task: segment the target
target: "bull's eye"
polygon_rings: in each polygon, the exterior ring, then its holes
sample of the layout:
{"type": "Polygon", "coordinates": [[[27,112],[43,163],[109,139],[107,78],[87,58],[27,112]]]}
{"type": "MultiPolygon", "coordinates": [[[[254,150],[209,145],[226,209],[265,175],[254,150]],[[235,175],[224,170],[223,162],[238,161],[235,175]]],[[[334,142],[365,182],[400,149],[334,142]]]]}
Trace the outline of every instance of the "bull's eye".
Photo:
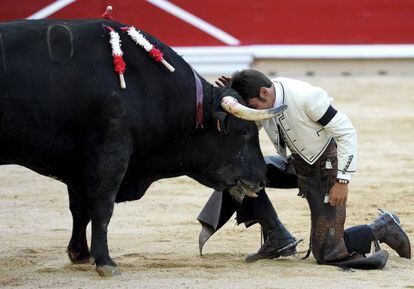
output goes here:
{"type": "Polygon", "coordinates": [[[242,130],[241,133],[241,135],[246,136],[248,135],[248,131],[246,130],[242,130]]]}

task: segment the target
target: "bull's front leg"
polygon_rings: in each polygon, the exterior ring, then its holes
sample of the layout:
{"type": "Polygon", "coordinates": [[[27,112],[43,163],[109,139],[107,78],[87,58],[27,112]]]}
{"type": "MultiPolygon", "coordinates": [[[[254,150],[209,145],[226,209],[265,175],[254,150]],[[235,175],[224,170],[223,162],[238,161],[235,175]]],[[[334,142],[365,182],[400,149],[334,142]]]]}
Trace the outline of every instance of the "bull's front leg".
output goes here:
{"type": "Polygon", "coordinates": [[[89,263],[90,254],[87,242],[86,233],[86,228],[91,219],[90,214],[87,207],[85,203],[83,192],[78,191],[69,185],[68,187],[69,199],[70,204],[69,205],[73,220],[73,225],[72,234],[67,250],[68,255],[71,262],[76,264],[83,263],[89,263]]]}
{"type": "Polygon", "coordinates": [[[115,262],[110,258],[109,253],[107,239],[107,229],[113,212],[116,196],[127,168],[128,161],[124,160],[118,156],[111,160],[104,156],[105,164],[99,169],[91,171],[94,176],[90,175],[91,185],[87,191],[89,210],[91,218],[92,227],[91,248],[91,258],[96,267],[97,272],[102,276],[108,276],[119,275],[120,273],[115,262]]]}
{"type": "Polygon", "coordinates": [[[129,163],[129,159],[132,153],[132,146],[121,136],[114,136],[111,143],[106,143],[101,146],[94,146],[88,154],[88,160],[86,166],[86,197],[92,224],[91,251],[91,260],[96,266],[97,272],[102,276],[111,276],[120,274],[115,262],[110,258],[109,253],[107,239],[107,230],[113,211],[116,197],[129,163]]]}
{"type": "Polygon", "coordinates": [[[92,229],[91,252],[92,260],[94,264],[95,262],[97,272],[102,276],[110,276],[119,275],[120,273],[115,262],[110,258],[109,253],[107,241],[107,228],[109,224],[113,211],[114,205],[114,201],[109,198],[105,198],[94,201],[91,211],[92,229]]]}

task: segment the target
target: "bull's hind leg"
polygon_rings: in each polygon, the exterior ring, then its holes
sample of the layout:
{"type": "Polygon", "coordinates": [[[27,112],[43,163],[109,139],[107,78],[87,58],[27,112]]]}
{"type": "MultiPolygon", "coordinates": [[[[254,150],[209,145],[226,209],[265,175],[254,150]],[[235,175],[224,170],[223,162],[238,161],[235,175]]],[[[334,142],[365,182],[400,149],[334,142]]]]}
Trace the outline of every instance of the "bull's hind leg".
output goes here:
{"type": "Polygon", "coordinates": [[[68,255],[71,262],[76,264],[89,262],[90,254],[87,242],[86,233],[86,228],[91,219],[90,214],[87,207],[85,203],[83,192],[79,192],[72,187],[68,185],[70,212],[71,210],[73,221],[73,226],[71,239],[67,248],[68,255]]]}

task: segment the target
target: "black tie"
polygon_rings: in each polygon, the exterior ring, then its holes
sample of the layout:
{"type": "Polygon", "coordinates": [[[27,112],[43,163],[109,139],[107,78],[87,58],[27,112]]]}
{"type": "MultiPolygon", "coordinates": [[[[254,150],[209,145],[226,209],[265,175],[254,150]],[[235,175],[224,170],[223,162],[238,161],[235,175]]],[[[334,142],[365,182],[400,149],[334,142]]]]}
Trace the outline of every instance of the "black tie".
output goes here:
{"type": "Polygon", "coordinates": [[[282,148],[285,148],[286,146],[286,144],[284,140],[282,131],[279,125],[277,123],[277,127],[279,135],[279,142],[282,148]]]}

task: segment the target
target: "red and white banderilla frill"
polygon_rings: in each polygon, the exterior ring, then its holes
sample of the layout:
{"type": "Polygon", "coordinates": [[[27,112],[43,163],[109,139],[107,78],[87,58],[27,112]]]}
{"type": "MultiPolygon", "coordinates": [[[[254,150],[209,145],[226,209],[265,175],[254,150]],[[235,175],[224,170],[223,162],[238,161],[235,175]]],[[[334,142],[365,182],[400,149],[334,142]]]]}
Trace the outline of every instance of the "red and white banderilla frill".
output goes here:
{"type": "Polygon", "coordinates": [[[145,38],[143,34],[136,30],[137,29],[133,26],[129,26],[131,27],[125,27],[121,28],[121,30],[126,31],[129,36],[133,39],[135,43],[145,49],[148,53],[155,61],[160,62],[170,71],[173,72],[175,71],[175,68],[164,59],[163,54],[163,53],[152,44],[145,38]]]}
{"type": "Polygon", "coordinates": [[[104,25],[105,28],[109,31],[110,37],[110,45],[111,43],[112,52],[114,67],[115,72],[119,74],[120,83],[120,87],[125,90],[126,86],[126,85],[124,77],[124,73],[126,68],[126,65],[124,60],[122,56],[123,56],[123,52],[121,49],[121,42],[119,34],[115,31],[112,27],[104,25]]]}

